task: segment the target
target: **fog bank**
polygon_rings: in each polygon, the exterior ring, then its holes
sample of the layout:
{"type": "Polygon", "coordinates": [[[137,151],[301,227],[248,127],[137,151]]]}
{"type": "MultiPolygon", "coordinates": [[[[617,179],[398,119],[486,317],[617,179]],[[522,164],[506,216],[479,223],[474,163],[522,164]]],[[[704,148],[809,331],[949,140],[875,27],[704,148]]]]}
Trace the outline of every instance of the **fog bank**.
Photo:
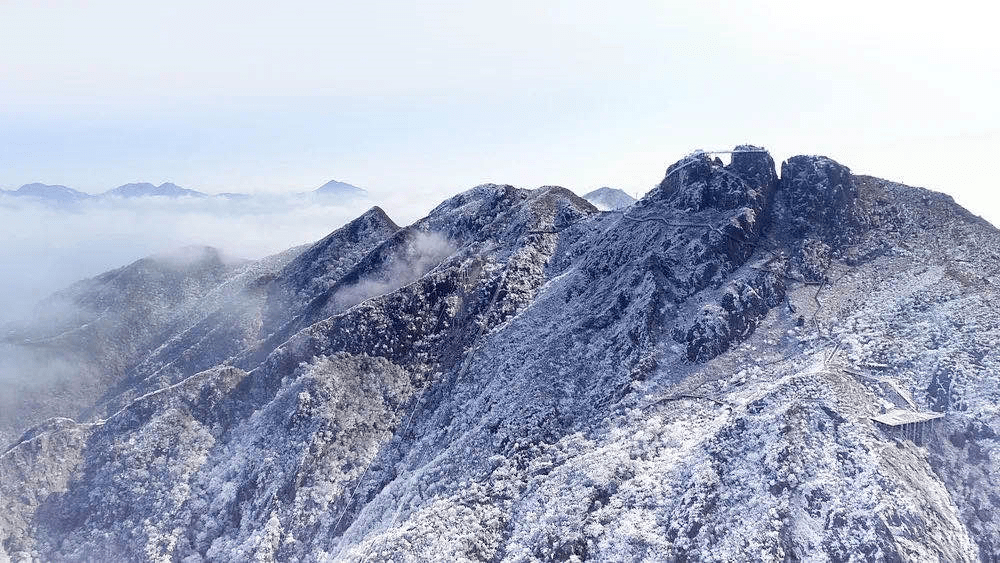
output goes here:
{"type": "Polygon", "coordinates": [[[300,194],[284,196],[257,196],[247,200],[178,198],[99,199],[70,206],[55,206],[26,198],[0,197],[0,324],[26,316],[37,301],[78,280],[120,267],[145,256],[164,253],[188,245],[216,246],[229,258],[255,259],[319,239],[360,214],[373,205],[372,201],[362,198],[345,201],[331,201],[300,194]]]}

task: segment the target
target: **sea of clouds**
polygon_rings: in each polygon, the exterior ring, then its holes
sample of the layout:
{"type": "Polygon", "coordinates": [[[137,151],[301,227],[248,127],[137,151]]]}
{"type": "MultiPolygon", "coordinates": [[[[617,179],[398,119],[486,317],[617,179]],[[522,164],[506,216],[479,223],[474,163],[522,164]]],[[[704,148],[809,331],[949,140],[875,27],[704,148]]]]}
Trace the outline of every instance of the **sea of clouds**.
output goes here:
{"type": "Polygon", "coordinates": [[[29,198],[0,195],[0,324],[27,316],[38,301],[78,280],[120,267],[146,256],[163,253],[189,245],[215,246],[232,259],[256,259],[299,245],[316,241],[370,208],[375,202],[366,198],[353,198],[348,200],[326,199],[307,194],[259,195],[247,198],[177,198],[151,197],[130,199],[98,198],[71,204],[54,204],[29,198]]]}

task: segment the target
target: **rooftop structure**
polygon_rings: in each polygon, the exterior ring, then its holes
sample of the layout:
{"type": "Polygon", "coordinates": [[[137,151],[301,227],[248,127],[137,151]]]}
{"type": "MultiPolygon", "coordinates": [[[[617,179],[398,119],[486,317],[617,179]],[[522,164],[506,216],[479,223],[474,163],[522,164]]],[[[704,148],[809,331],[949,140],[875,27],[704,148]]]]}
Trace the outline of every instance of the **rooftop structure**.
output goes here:
{"type": "Polygon", "coordinates": [[[921,412],[899,409],[893,409],[872,419],[888,433],[911,441],[915,444],[925,444],[927,437],[933,437],[934,421],[944,417],[944,413],[930,412],[921,412]]]}
{"type": "Polygon", "coordinates": [[[892,427],[897,427],[903,425],[930,421],[945,417],[943,413],[929,412],[918,412],[899,409],[894,409],[873,418],[873,420],[882,424],[892,427]]]}

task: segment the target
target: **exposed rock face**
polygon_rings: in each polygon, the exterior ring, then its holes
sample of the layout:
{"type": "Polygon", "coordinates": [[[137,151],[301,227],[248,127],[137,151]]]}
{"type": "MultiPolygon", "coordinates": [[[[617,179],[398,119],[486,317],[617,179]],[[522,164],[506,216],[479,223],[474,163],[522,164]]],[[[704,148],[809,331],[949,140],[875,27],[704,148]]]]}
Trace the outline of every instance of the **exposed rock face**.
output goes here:
{"type": "Polygon", "coordinates": [[[747,178],[761,186],[775,186],[779,179],[776,173],[774,162],[769,153],[761,147],[750,145],[739,145],[734,148],[730,167],[734,173],[747,178]]]}
{"type": "Polygon", "coordinates": [[[782,205],[779,220],[781,224],[780,229],[793,239],[817,239],[834,248],[839,249],[856,241],[864,224],[864,219],[857,203],[859,191],[849,169],[826,157],[795,156],[783,163],[781,169],[782,186],[779,204],[782,205]]]}
{"type": "Polygon", "coordinates": [[[765,317],[770,309],[781,303],[785,297],[785,281],[771,272],[759,272],[754,275],[735,279],[727,285],[718,297],[718,302],[703,306],[698,312],[693,323],[681,340],[686,346],[688,360],[695,362],[705,362],[719,355],[728,349],[733,343],[741,341],[754,332],[759,321],[765,317]]]}
{"type": "Polygon", "coordinates": [[[222,267],[212,301],[191,300],[181,323],[169,315],[163,344],[124,374],[122,388],[84,420],[54,419],[25,433],[0,455],[0,543],[8,555],[50,559],[301,560],[440,559],[505,560],[925,560],[988,561],[1000,544],[1000,522],[990,516],[1000,497],[997,404],[1000,400],[1000,316],[996,308],[1000,233],[939,195],[851,173],[825,157],[794,157],[776,174],[770,156],[749,146],[737,148],[729,166],[700,153],[671,166],[661,185],[624,212],[601,212],[566,189],[483,185],[451,198],[413,225],[400,229],[376,208],[312,246],[262,264],[222,267]],[[885,435],[870,422],[887,399],[885,389],[907,390],[919,408],[948,411],[924,447],[885,435]],[[205,370],[199,361],[226,357],[205,370]]]}
{"type": "Polygon", "coordinates": [[[721,162],[704,153],[696,153],[670,166],[663,181],[659,185],[657,198],[670,200],[675,208],[701,211],[707,208],[733,209],[745,206],[760,208],[771,196],[778,182],[772,158],[764,149],[748,145],[742,145],[735,148],[730,166],[723,166],[721,162]]]}

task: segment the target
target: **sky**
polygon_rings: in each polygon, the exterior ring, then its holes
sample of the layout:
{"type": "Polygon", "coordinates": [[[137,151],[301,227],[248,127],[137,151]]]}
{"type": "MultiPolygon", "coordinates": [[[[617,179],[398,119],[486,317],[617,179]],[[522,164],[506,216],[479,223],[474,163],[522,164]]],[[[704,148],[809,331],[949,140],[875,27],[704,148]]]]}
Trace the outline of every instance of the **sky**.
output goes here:
{"type": "Polygon", "coordinates": [[[746,142],[767,146],[778,161],[794,154],[826,154],[860,171],[948,192],[978,213],[1000,222],[991,160],[1000,148],[1000,80],[997,9],[982,2],[915,3],[867,2],[541,2],[251,2],[7,1],[0,2],[0,184],[8,189],[32,181],[63,184],[96,193],[130,181],[172,182],[203,191],[275,192],[313,188],[334,177],[385,194],[413,193],[436,201],[487,180],[531,187],[556,183],[582,192],[608,184],[636,194],[655,186],[668,164],[694,149],[719,149],[746,142]]]}
{"type": "MultiPolygon", "coordinates": [[[[366,188],[400,225],[416,220],[448,196],[487,181],[529,188],[558,184],[582,193],[606,185],[640,195],[658,183],[668,165],[694,149],[716,150],[747,142],[767,147],[778,162],[794,154],[825,154],[861,172],[949,193],[972,211],[1000,225],[1000,201],[993,161],[1000,152],[1000,40],[994,28],[999,10],[984,2],[913,3],[756,1],[752,2],[512,1],[234,2],[32,1],[0,0],[0,189],[38,181],[97,193],[131,181],[170,182],[201,191],[282,194],[311,190],[333,178],[366,188]]],[[[25,215],[0,222],[1,271],[33,261],[36,273],[52,270],[43,283],[28,276],[17,282],[37,294],[173,244],[219,242],[249,257],[318,238],[347,220],[347,209],[288,214],[234,212],[221,224],[192,209],[180,218],[130,209],[125,216],[96,214],[100,223],[25,215]]]]}

